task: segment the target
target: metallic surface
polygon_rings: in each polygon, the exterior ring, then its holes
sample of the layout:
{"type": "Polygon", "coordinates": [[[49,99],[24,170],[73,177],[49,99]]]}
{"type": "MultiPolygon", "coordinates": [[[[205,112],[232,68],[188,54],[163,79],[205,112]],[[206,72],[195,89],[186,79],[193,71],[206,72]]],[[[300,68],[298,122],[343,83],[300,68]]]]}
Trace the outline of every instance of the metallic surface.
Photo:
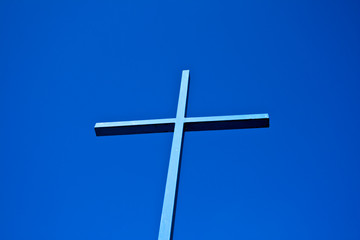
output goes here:
{"type": "Polygon", "coordinates": [[[174,118],[172,119],[168,119],[146,120],[132,121],[118,122],[96,123],[95,128],[96,136],[120,135],[132,134],[147,133],[171,132],[174,132],[175,120],[174,118]]]}
{"type": "Polygon", "coordinates": [[[182,71],[182,77],[179,98],[174,132],[172,145],[167,178],[162,212],[158,240],[170,240],[172,236],[173,223],[175,207],[177,191],[178,179],[179,172],[180,168],[180,164],[182,148],[182,144],[184,131],[183,132],[185,116],[187,99],[189,79],[189,70],[182,71]]]}
{"type": "MultiPolygon", "coordinates": [[[[214,130],[234,129],[253,128],[258,128],[269,127],[269,114],[253,114],[251,115],[237,115],[225,116],[203,117],[184,118],[185,128],[184,126],[184,131],[191,131],[214,130]]],[[[95,130],[97,136],[120,135],[133,134],[152,133],[173,132],[177,118],[172,118],[168,119],[144,120],[116,122],[96,123],[95,130]]]]}
{"type": "Polygon", "coordinates": [[[186,118],[186,113],[187,97],[189,86],[189,78],[190,80],[189,70],[182,71],[182,77],[176,118],[165,119],[145,120],[117,122],[96,123],[95,128],[96,136],[120,135],[146,133],[151,133],[170,132],[174,131],[170,158],[164,197],[158,240],[172,240],[173,225],[175,214],[176,200],[178,185],[178,179],[180,168],[183,137],[185,131],[221,130],[230,129],[257,128],[269,127],[269,114],[263,114],[239,115],[225,116],[203,117],[198,117],[186,118]]]}
{"type": "Polygon", "coordinates": [[[226,116],[208,117],[186,118],[185,123],[185,131],[192,131],[213,130],[237,129],[252,128],[258,128],[269,127],[269,114],[254,114],[252,115],[240,115],[226,116]]]}

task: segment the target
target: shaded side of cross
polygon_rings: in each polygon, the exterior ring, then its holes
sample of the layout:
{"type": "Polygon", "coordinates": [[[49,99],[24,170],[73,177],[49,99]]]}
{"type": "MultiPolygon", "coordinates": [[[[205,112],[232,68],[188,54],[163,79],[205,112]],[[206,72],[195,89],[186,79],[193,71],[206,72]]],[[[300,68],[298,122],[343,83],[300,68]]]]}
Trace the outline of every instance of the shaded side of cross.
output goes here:
{"type": "Polygon", "coordinates": [[[186,117],[186,110],[188,89],[190,76],[188,70],[183,70],[182,75],[181,84],[177,111],[176,118],[149,120],[114,122],[96,123],[95,128],[96,136],[120,135],[146,133],[174,132],[167,177],[160,226],[158,240],[172,240],[173,224],[178,184],[178,177],[179,173],[184,131],[220,130],[227,129],[262,128],[269,127],[269,114],[238,115],[209,117],[194,117],[192,118],[186,117]]]}

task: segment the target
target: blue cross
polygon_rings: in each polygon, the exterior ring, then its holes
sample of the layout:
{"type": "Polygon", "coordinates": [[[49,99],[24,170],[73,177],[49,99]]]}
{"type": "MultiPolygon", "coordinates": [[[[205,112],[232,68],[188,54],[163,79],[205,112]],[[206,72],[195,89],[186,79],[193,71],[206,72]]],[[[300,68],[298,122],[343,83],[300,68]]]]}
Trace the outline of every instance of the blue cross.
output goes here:
{"type": "Polygon", "coordinates": [[[131,134],[147,133],[174,132],[171,151],[164,197],[158,240],[172,240],[174,212],[177,194],[178,179],[180,164],[184,131],[222,130],[227,129],[262,128],[269,127],[269,114],[263,114],[239,115],[208,117],[186,117],[186,110],[188,90],[190,75],[188,70],[183,70],[176,118],[149,120],[114,122],[96,123],[95,128],[96,136],[120,135],[131,134]]]}

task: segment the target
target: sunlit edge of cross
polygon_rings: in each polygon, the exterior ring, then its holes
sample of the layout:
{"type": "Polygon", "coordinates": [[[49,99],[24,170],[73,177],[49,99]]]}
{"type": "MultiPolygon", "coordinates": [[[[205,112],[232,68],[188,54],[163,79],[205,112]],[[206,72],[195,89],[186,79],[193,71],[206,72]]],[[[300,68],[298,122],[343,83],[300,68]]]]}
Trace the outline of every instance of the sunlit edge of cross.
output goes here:
{"type": "Polygon", "coordinates": [[[183,70],[176,118],[144,120],[117,122],[110,122],[96,123],[95,128],[96,136],[123,135],[130,134],[151,133],[174,132],[168,171],[159,231],[158,240],[172,240],[173,226],[175,212],[178,182],[178,177],[180,165],[183,137],[184,131],[222,130],[227,129],[262,128],[269,127],[269,114],[263,114],[236,115],[226,116],[200,117],[186,117],[186,107],[189,81],[190,77],[189,70],[183,70]]]}

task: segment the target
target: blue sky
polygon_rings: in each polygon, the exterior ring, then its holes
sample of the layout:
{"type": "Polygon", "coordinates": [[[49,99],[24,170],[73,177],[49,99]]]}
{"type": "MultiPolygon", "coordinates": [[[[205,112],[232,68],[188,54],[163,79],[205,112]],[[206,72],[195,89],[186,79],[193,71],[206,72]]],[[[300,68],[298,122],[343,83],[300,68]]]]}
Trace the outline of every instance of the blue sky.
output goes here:
{"type": "Polygon", "coordinates": [[[157,1],[0,1],[0,131],[0,239],[157,239],[172,135],[168,133],[96,138],[93,127],[96,122],[168,118],[175,116],[182,69],[190,69],[191,77],[187,116],[207,116],[270,113],[270,129],[258,129],[185,133],[174,239],[360,239],[360,166],[359,137],[360,21],[360,4],[355,1],[157,1]]]}

